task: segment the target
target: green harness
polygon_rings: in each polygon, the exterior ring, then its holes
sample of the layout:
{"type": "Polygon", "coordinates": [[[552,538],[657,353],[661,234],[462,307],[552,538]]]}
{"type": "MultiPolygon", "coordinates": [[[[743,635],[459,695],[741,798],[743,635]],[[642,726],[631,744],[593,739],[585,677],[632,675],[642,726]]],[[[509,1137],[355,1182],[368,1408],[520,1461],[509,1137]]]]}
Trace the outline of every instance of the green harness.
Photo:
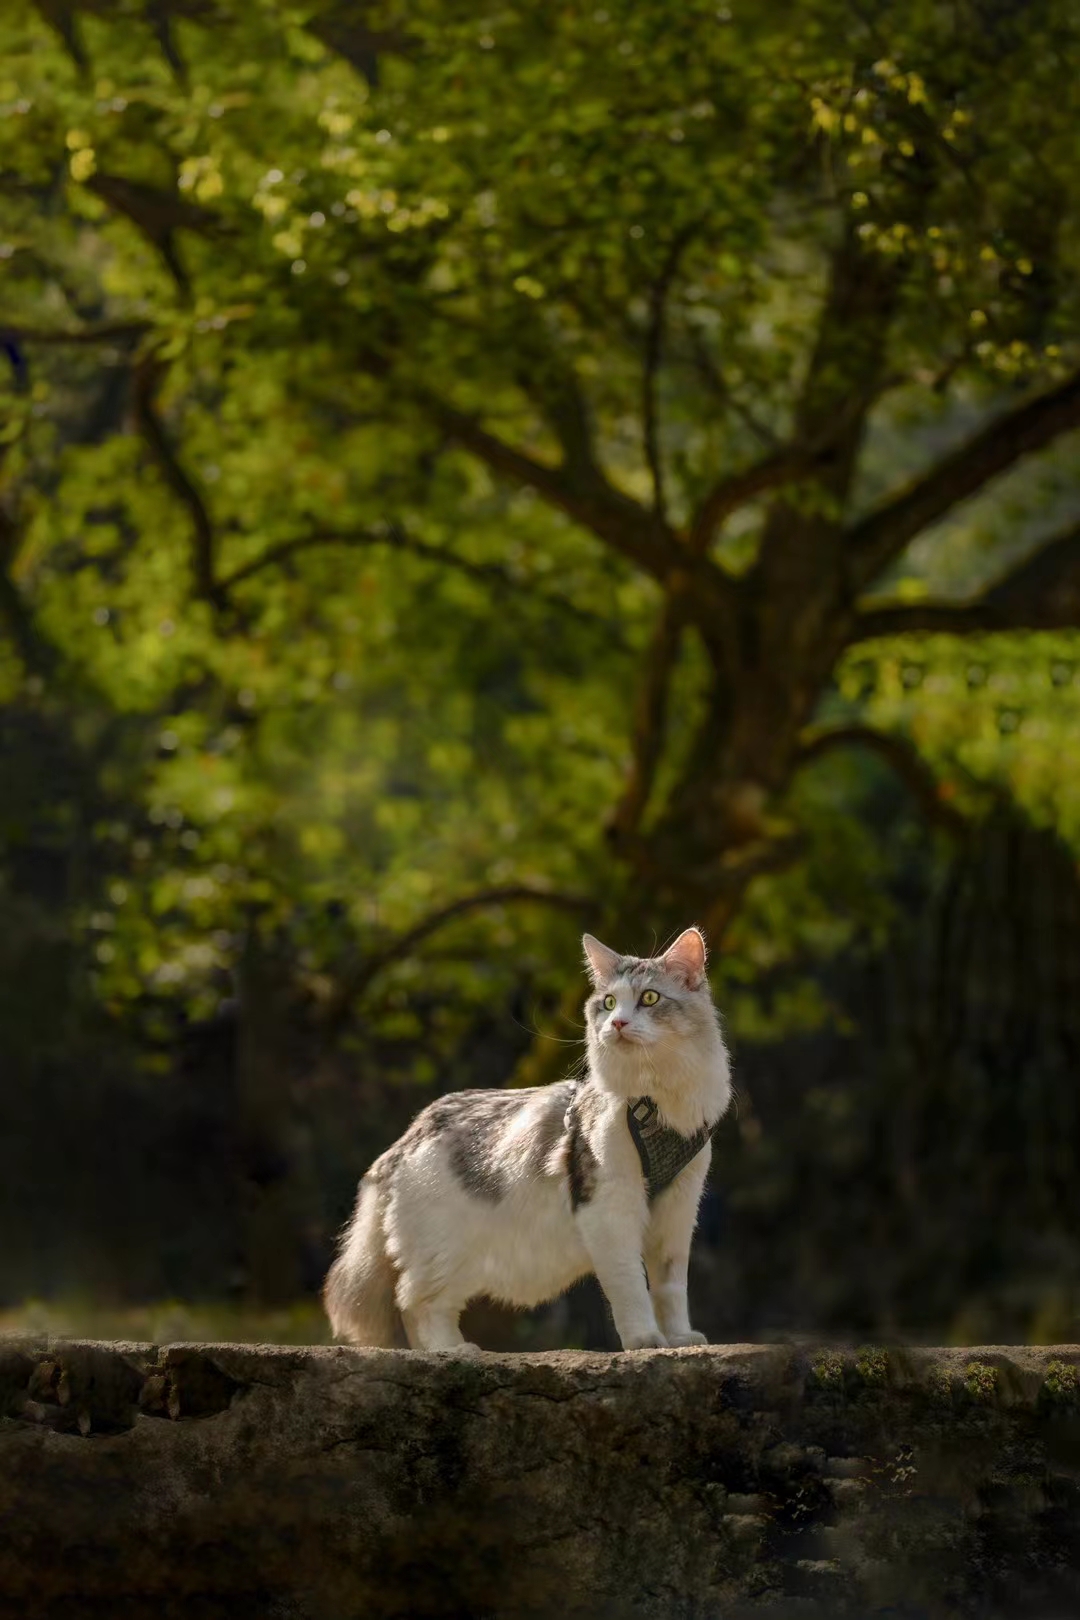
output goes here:
{"type": "Polygon", "coordinates": [[[627,1118],[628,1126],[640,1159],[648,1196],[650,1203],[673,1182],[683,1169],[696,1157],[719,1126],[720,1121],[701,1127],[690,1136],[685,1136],[673,1128],[659,1122],[657,1105],[651,1097],[642,1096],[627,1103],[627,1118]]]}

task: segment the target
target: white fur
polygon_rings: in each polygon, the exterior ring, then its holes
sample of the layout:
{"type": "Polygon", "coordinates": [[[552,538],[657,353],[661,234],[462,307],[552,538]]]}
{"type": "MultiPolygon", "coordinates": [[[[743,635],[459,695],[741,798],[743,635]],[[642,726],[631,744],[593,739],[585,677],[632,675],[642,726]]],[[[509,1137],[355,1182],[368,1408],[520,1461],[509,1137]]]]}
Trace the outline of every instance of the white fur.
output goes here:
{"type": "Polygon", "coordinates": [[[587,1003],[588,1103],[582,1114],[582,1133],[594,1160],[590,1197],[572,1209],[566,1131],[552,1132],[552,1109],[565,1106],[565,1085],[513,1093],[523,1103],[484,1139],[499,1178],[498,1199],[469,1190],[452,1164],[452,1129],[426,1125],[428,1110],[362,1180],[355,1211],[327,1280],[325,1299],[334,1334],[358,1344],[393,1345],[398,1313],[412,1347],[470,1353],[457,1322],[467,1302],[479,1295],[526,1308],[554,1298],[585,1274],[595,1272],[611,1307],[621,1344],[629,1349],[704,1342],[691,1328],[687,1310],[687,1265],[699,1200],[712,1153],[708,1144],[649,1207],[641,1167],[626,1121],[626,1099],[646,1093],[657,1102],[661,1121],[687,1135],[722,1116],[731,1098],[728,1057],[704,973],[704,940],[689,929],[663,957],[645,962],[622,958],[586,935],[584,942],[595,989],[616,999],[609,1013],[592,995],[587,1003]],[[648,1016],[640,1001],[643,985],[664,987],[668,1017],[648,1016]],[[552,1145],[542,1156],[545,1122],[552,1145]]]}

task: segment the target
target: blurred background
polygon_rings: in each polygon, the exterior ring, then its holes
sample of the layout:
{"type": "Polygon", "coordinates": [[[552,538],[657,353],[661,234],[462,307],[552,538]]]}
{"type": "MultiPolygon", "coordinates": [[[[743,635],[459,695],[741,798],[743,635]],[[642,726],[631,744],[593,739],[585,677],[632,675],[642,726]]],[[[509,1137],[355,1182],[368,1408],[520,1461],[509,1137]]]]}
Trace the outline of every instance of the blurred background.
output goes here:
{"type": "MultiPolygon", "coordinates": [[[[455,1],[7,0],[0,23],[0,1326],[130,1337],[325,1338],[317,1293],[360,1174],[427,1100],[447,1089],[553,1081],[579,1055],[582,928],[642,954],[692,920],[709,930],[713,983],[734,1052],[738,1102],[719,1137],[693,1265],[694,1320],[720,1341],[788,1335],[1048,1342],[1080,1337],[1080,323],[1080,124],[1067,102],[1080,70],[1080,16],[1071,0],[776,4],[520,3],[479,11],[455,1]]],[[[492,1347],[608,1342],[596,1290],[582,1286],[555,1308],[518,1318],[480,1307],[472,1332],[492,1347]]]]}

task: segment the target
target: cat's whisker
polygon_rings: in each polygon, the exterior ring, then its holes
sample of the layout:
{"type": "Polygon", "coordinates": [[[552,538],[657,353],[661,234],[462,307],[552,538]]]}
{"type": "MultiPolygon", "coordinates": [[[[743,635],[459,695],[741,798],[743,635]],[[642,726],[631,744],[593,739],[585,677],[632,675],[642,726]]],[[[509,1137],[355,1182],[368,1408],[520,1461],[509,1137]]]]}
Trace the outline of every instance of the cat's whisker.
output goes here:
{"type": "MultiPolygon", "coordinates": [[[[584,1035],[576,1037],[561,1037],[540,1029],[537,1025],[525,1023],[511,1015],[511,1021],[521,1030],[535,1038],[562,1044],[575,1045],[583,1044],[585,1039],[584,1035]]],[[[579,1026],[584,1030],[584,1023],[579,1026]]]]}

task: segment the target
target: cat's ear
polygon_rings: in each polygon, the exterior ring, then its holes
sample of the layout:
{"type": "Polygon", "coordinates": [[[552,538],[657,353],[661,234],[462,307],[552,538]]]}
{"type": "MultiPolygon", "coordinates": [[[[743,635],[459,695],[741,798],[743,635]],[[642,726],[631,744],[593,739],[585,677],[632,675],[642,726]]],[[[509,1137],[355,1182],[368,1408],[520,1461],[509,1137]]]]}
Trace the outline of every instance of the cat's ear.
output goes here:
{"type": "Polygon", "coordinates": [[[594,986],[598,986],[609,981],[614,975],[618,964],[621,959],[619,954],[604,945],[593,936],[585,933],[582,941],[585,954],[587,968],[594,986]]]}
{"type": "Polygon", "coordinates": [[[697,927],[690,927],[683,932],[661,958],[666,969],[682,977],[691,990],[697,990],[704,981],[707,956],[705,937],[697,927]]]}

